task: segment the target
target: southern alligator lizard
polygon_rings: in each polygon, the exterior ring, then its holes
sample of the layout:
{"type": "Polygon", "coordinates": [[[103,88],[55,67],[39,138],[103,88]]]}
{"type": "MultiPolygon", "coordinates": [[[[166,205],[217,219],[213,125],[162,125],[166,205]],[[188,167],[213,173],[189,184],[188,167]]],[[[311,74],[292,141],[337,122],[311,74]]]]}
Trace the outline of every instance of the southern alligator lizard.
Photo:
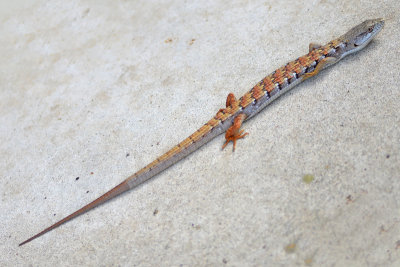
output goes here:
{"type": "Polygon", "coordinates": [[[190,136],[118,185],[95,200],[61,220],[23,242],[19,246],[27,243],[51,230],[120,194],[135,187],[154,176],[188,155],[210,140],[224,132],[226,140],[223,149],[231,140],[233,144],[233,149],[235,149],[237,139],[243,138],[247,133],[240,129],[242,122],[255,115],[279,96],[288,91],[301,82],[317,74],[324,68],[336,63],[344,57],[365,47],[384,26],[384,19],[378,19],[368,20],[356,26],[345,34],[323,46],[311,43],[309,47],[309,53],[279,68],[259,82],[237,101],[232,92],[228,95],[225,108],[218,111],[214,117],[190,136]]]}

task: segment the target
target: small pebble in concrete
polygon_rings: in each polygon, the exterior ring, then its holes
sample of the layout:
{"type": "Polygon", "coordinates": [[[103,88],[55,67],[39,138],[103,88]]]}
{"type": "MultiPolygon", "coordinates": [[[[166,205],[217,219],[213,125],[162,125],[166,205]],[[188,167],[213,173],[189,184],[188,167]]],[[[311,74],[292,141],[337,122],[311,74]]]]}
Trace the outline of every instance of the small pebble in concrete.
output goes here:
{"type": "Polygon", "coordinates": [[[313,259],[312,258],[308,258],[304,260],[304,262],[307,266],[311,266],[312,264],[313,259]]]}
{"type": "Polygon", "coordinates": [[[303,180],[306,184],[310,184],[315,178],[314,175],[310,174],[307,174],[303,176],[303,180]]]}
{"type": "Polygon", "coordinates": [[[296,247],[296,243],[290,243],[292,244],[288,244],[285,248],[286,253],[291,253],[295,252],[296,247]]]}

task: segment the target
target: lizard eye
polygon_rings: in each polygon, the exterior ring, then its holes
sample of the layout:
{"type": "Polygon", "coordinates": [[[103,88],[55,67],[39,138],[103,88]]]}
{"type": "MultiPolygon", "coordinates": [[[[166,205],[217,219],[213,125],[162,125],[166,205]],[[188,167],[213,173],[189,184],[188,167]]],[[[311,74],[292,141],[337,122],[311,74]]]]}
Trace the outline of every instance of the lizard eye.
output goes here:
{"type": "Polygon", "coordinates": [[[370,33],[373,31],[373,27],[369,27],[368,30],[369,34],[370,33]]]}

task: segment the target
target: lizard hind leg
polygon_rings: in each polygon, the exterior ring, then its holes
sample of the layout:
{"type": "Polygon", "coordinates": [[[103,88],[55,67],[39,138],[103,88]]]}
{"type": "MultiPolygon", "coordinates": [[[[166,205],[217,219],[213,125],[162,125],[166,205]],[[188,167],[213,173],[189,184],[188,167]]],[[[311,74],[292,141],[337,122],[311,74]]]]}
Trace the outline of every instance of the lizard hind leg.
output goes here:
{"type": "MultiPolygon", "coordinates": [[[[240,130],[243,121],[245,120],[246,116],[245,114],[240,114],[235,117],[233,124],[226,132],[225,137],[226,141],[222,147],[223,150],[231,140],[233,143],[233,151],[235,151],[236,143],[237,140],[242,138],[249,134],[248,133],[244,133],[244,130],[240,130]]],[[[230,108],[235,111],[239,104],[239,103],[233,93],[229,93],[226,100],[226,108],[230,108]]],[[[220,109],[219,112],[223,111],[223,112],[227,109],[220,109]]]]}
{"type": "Polygon", "coordinates": [[[233,151],[235,151],[236,143],[237,140],[245,137],[249,133],[244,133],[244,130],[240,130],[241,125],[244,120],[246,117],[246,115],[242,113],[235,117],[233,125],[226,131],[225,137],[226,141],[222,147],[223,150],[231,140],[233,143],[233,151]]]}
{"type": "Polygon", "coordinates": [[[221,109],[217,112],[224,112],[228,107],[232,107],[234,109],[238,104],[238,102],[234,94],[233,93],[229,93],[226,100],[226,108],[224,109],[221,109]]]}

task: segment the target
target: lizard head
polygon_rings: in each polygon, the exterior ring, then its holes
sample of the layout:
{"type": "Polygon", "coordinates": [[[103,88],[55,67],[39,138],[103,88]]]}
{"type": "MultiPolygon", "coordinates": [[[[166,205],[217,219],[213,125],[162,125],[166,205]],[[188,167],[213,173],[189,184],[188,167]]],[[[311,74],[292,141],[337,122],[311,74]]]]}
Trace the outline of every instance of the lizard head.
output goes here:
{"type": "Polygon", "coordinates": [[[375,19],[367,20],[351,29],[347,33],[339,38],[344,41],[345,45],[343,53],[341,57],[342,57],[360,50],[366,46],[373,38],[377,34],[380,32],[384,25],[384,20],[381,18],[375,19]]]}

